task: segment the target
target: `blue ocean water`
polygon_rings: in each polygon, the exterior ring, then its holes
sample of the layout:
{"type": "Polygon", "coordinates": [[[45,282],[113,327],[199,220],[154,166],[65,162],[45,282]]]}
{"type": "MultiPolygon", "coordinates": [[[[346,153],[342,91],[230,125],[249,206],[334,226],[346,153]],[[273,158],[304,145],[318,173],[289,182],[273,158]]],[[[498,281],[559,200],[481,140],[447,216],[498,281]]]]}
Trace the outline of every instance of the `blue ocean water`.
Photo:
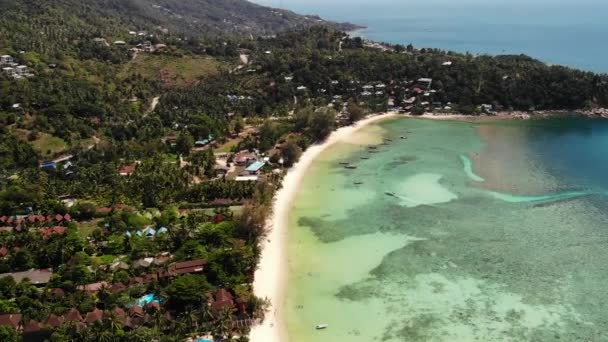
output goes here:
{"type": "Polygon", "coordinates": [[[328,19],[357,23],[369,27],[361,34],[369,39],[394,43],[413,44],[418,47],[432,47],[461,52],[496,54],[515,54],[524,53],[551,64],[560,64],[603,73],[608,71],[608,23],[605,19],[608,14],[608,1],[602,0],[374,0],[253,0],[261,4],[288,9],[305,14],[318,14],[328,19]]]}
{"type": "Polygon", "coordinates": [[[542,161],[547,171],[568,183],[583,188],[591,188],[601,192],[608,192],[608,154],[606,149],[608,145],[608,121],[600,119],[576,118],[541,120],[521,125],[528,131],[528,146],[542,161]]]}

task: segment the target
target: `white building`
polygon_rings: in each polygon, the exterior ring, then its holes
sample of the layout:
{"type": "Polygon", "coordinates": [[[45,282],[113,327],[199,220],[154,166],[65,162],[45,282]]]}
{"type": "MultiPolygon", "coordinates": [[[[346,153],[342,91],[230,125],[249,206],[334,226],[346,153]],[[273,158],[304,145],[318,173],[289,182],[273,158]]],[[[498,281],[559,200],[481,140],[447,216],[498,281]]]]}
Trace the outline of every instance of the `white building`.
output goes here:
{"type": "Polygon", "coordinates": [[[8,55],[2,55],[4,56],[0,56],[0,65],[9,65],[15,62],[12,56],[8,55]]]}
{"type": "Polygon", "coordinates": [[[28,74],[28,67],[24,65],[18,65],[15,70],[16,74],[20,75],[24,75],[28,74]]]}
{"type": "Polygon", "coordinates": [[[3,73],[11,77],[13,77],[15,74],[15,69],[11,67],[6,67],[2,68],[3,73]]]}

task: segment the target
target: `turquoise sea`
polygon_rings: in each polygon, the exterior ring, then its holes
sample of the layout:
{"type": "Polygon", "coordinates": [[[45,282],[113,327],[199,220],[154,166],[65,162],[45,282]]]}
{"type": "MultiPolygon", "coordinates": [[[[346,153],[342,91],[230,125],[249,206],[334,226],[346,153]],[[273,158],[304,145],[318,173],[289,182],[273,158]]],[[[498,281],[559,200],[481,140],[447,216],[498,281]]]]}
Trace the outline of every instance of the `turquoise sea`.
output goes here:
{"type": "Polygon", "coordinates": [[[549,63],[566,65],[599,72],[608,72],[608,46],[606,38],[608,34],[608,1],[600,0],[393,0],[253,0],[261,4],[293,10],[299,13],[318,14],[328,19],[357,23],[369,27],[361,34],[374,40],[405,44],[412,43],[419,47],[433,47],[462,52],[498,54],[515,54],[524,53],[549,63]]]}
{"type": "Polygon", "coordinates": [[[608,341],[608,323],[608,173],[608,122],[585,119],[561,119],[537,121],[507,121],[488,123],[450,122],[397,118],[364,128],[348,140],[328,148],[313,164],[298,194],[290,217],[288,253],[289,275],[286,303],[286,319],[291,342],[356,341],[608,341]],[[358,168],[353,170],[345,169],[340,162],[349,162],[358,168]],[[315,330],[314,326],[321,323],[330,325],[326,330],[315,330]]]}

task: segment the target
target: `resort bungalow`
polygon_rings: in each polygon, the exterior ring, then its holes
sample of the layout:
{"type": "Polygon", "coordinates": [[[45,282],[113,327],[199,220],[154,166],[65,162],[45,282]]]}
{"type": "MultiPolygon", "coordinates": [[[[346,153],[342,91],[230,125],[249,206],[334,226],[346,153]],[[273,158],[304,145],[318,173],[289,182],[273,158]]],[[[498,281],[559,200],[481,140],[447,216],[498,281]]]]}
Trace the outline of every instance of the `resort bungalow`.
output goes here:
{"type": "Polygon", "coordinates": [[[266,164],[265,162],[257,161],[247,167],[245,171],[249,173],[251,175],[259,175],[261,170],[266,164]]]}

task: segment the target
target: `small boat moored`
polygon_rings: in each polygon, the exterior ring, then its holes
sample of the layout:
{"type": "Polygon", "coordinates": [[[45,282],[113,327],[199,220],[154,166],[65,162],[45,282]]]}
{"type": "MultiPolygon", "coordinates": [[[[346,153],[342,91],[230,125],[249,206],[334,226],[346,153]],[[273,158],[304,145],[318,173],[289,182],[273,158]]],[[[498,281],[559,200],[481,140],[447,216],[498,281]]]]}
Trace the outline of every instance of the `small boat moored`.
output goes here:
{"type": "Polygon", "coordinates": [[[354,165],[349,165],[351,164],[345,166],[346,169],[355,169],[358,167],[354,165]]]}
{"type": "Polygon", "coordinates": [[[326,329],[328,326],[328,324],[319,324],[315,326],[315,329],[318,330],[326,329]]]}

